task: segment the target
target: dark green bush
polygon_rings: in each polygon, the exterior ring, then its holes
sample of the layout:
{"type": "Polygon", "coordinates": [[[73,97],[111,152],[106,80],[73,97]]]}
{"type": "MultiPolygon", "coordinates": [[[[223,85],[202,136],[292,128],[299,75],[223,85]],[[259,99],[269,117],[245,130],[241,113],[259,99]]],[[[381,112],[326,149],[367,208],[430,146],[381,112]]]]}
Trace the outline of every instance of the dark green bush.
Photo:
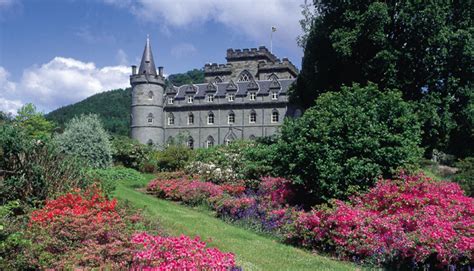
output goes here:
{"type": "Polygon", "coordinates": [[[193,150],[189,149],[187,146],[180,144],[171,144],[162,151],[157,151],[151,161],[155,160],[157,164],[158,170],[163,171],[171,171],[182,170],[189,162],[192,158],[194,154],[193,150]]]}
{"type": "Polygon", "coordinates": [[[326,201],[332,198],[345,198],[354,192],[363,190],[372,185],[378,176],[389,177],[397,168],[410,166],[416,164],[421,156],[423,150],[419,147],[420,141],[420,125],[411,105],[403,100],[400,93],[395,91],[380,92],[374,83],[362,88],[356,84],[352,87],[343,87],[341,92],[331,92],[321,95],[317,100],[315,106],[306,111],[302,117],[293,121],[288,120],[281,128],[281,138],[277,144],[275,170],[281,176],[288,177],[310,194],[316,202],[326,201]]]}
{"type": "Polygon", "coordinates": [[[459,170],[454,177],[454,181],[458,183],[462,187],[466,194],[467,195],[473,197],[474,195],[474,157],[468,157],[456,163],[456,167],[460,169],[459,170]]]}
{"type": "Polygon", "coordinates": [[[140,165],[144,163],[148,159],[151,152],[151,147],[140,143],[136,140],[131,139],[125,136],[117,136],[112,139],[112,144],[114,151],[113,156],[113,160],[116,165],[122,165],[126,167],[131,168],[138,170],[140,169],[140,165]]]}
{"type": "Polygon", "coordinates": [[[36,201],[41,201],[54,195],[75,187],[84,187],[86,184],[82,178],[83,174],[82,170],[83,164],[77,160],[60,152],[58,148],[53,142],[36,140],[32,138],[19,126],[5,124],[0,127],[0,173],[4,180],[0,182],[0,195],[1,203],[8,201],[17,199],[27,203],[32,204],[36,201]]]}

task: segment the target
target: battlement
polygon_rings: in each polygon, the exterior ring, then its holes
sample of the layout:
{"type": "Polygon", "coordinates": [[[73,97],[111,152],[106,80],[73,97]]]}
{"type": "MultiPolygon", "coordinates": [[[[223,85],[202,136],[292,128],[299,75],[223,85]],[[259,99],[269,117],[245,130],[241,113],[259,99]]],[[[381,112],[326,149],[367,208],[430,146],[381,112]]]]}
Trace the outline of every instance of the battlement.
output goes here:
{"type": "Polygon", "coordinates": [[[288,69],[292,72],[294,76],[297,76],[298,72],[298,70],[294,64],[287,58],[284,58],[280,61],[271,63],[263,61],[259,61],[258,64],[258,68],[260,71],[271,70],[284,70],[288,69]]]}
{"type": "Polygon", "coordinates": [[[276,56],[271,53],[265,46],[261,46],[258,48],[235,49],[227,49],[227,53],[226,60],[229,61],[235,61],[254,60],[258,60],[262,59],[272,62],[278,62],[279,60],[276,56]]]}
{"type": "Polygon", "coordinates": [[[223,64],[211,63],[209,64],[205,64],[204,69],[205,74],[209,74],[226,73],[231,73],[232,71],[232,64],[223,64]]]}

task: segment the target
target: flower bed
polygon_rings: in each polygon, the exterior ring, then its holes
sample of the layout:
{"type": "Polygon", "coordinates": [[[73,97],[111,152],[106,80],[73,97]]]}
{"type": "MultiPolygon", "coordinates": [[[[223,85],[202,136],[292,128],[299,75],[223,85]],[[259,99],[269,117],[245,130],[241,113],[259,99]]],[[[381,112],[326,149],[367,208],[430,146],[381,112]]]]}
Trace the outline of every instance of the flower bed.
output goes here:
{"type": "Polygon", "coordinates": [[[458,185],[454,183],[434,181],[422,175],[413,176],[402,175],[396,180],[381,180],[366,194],[353,198],[348,202],[335,201],[333,208],[318,208],[308,213],[302,213],[294,223],[292,228],[287,234],[288,239],[301,245],[315,249],[333,252],[343,258],[379,264],[389,264],[393,263],[410,265],[434,264],[438,266],[445,266],[449,264],[467,264],[473,260],[474,244],[474,200],[464,195],[458,185]]]}
{"type": "Polygon", "coordinates": [[[198,237],[194,239],[185,236],[173,237],[154,236],[146,232],[135,233],[135,224],[140,218],[128,216],[116,207],[116,200],[107,200],[100,191],[91,190],[86,192],[77,191],[63,195],[53,200],[47,202],[43,208],[33,212],[30,217],[30,225],[27,231],[27,235],[34,244],[28,252],[31,263],[39,269],[88,269],[92,268],[118,270],[124,269],[147,270],[174,270],[178,269],[195,270],[228,270],[235,266],[234,256],[230,253],[223,253],[214,248],[206,248],[206,244],[200,241],[198,237]]]}

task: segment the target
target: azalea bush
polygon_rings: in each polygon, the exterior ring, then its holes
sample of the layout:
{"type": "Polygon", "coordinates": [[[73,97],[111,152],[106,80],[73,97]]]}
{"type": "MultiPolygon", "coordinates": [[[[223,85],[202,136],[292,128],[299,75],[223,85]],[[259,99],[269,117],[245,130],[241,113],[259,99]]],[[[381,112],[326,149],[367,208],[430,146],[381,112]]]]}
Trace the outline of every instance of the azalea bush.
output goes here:
{"type": "Polygon", "coordinates": [[[458,184],[447,182],[437,182],[423,175],[408,176],[402,173],[398,178],[378,181],[375,187],[365,194],[351,198],[349,202],[334,201],[332,207],[320,207],[308,213],[302,213],[292,225],[287,233],[288,240],[310,248],[333,253],[342,258],[387,265],[393,264],[407,268],[414,265],[432,264],[438,267],[456,264],[460,265],[472,263],[474,247],[474,199],[464,195],[458,184]]]}
{"type": "Polygon", "coordinates": [[[207,248],[205,243],[200,241],[199,237],[192,239],[183,235],[179,237],[170,237],[154,236],[144,232],[134,234],[132,238],[132,243],[140,246],[139,250],[133,254],[134,264],[131,270],[218,270],[227,271],[235,268],[235,259],[233,253],[224,253],[215,248],[207,248]]]}

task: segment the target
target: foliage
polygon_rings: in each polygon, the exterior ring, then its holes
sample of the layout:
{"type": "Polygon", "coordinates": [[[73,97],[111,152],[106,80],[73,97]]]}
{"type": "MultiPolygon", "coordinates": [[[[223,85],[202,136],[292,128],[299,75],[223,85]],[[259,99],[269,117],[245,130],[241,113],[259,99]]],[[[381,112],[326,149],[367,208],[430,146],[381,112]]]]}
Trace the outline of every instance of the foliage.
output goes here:
{"type": "Polygon", "coordinates": [[[114,136],[112,141],[112,145],[114,150],[112,157],[115,164],[122,165],[126,167],[136,169],[134,170],[139,170],[141,165],[148,159],[152,149],[148,146],[140,143],[136,140],[130,138],[126,136],[114,136]]]}
{"type": "Polygon", "coordinates": [[[60,127],[64,129],[67,123],[75,117],[85,114],[94,114],[98,115],[106,130],[111,133],[126,136],[129,134],[130,120],[130,116],[131,112],[130,108],[131,100],[131,88],[119,89],[102,92],[89,97],[83,101],[57,109],[47,114],[46,118],[59,124],[60,127]]]}
{"type": "Polygon", "coordinates": [[[110,166],[112,162],[112,154],[113,150],[110,142],[108,133],[104,129],[97,115],[80,115],[82,116],[73,118],[67,125],[65,131],[61,134],[56,136],[55,139],[61,150],[66,154],[81,158],[89,167],[96,168],[104,168],[110,166]]]}
{"type": "Polygon", "coordinates": [[[454,181],[458,183],[468,196],[473,197],[474,197],[474,157],[468,157],[456,163],[456,167],[460,169],[459,170],[454,177],[454,181]]]}
{"type": "Polygon", "coordinates": [[[23,128],[17,126],[4,124],[0,128],[0,172],[3,179],[0,185],[0,194],[1,202],[17,199],[28,204],[32,204],[36,201],[45,199],[66,191],[74,187],[83,187],[85,184],[82,179],[82,164],[75,159],[66,156],[59,151],[56,145],[48,141],[41,141],[30,138],[23,128]]]}
{"type": "Polygon", "coordinates": [[[350,85],[354,82],[364,85],[371,81],[378,84],[382,90],[389,89],[400,89],[405,99],[419,101],[432,94],[435,98],[433,106],[429,112],[438,115],[433,118],[426,118],[425,136],[424,143],[429,144],[429,149],[435,148],[462,156],[466,156],[473,153],[474,140],[472,110],[474,102],[473,85],[474,30],[472,26],[473,10],[471,1],[432,1],[427,3],[422,1],[343,1],[313,0],[315,12],[305,8],[305,17],[303,30],[304,54],[301,72],[298,77],[295,96],[307,108],[313,105],[316,97],[329,90],[337,90],[343,85],[350,85]],[[433,110],[436,104],[442,104],[441,108],[433,110]]]}
{"type": "Polygon", "coordinates": [[[302,213],[294,223],[292,228],[287,234],[288,239],[307,247],[337,254],[337,256],[358,261],[379,264],[395,265],[402,269],[406,269],[430,263],[433,267],[446,266],[450,264],[467,264],[472,263],[472,252],[474,248],[474,200],[464,195],[459,186],[454,183],[431,180],[423,175],[410,176],[402,174],[394,180],[380,180],[374,188],[370,189],[368,193],[352,198],[348,203],[335,200],[331,208],[321,206],[308,213],[302,213]]]}
{"type": "Polygon", "coordinates": [[[137,171],[133,169],[120,167],[114,167],[116,168],[102,169],[92,169],[86,172],[86,176],[89,180],[90,183],[94,183],[99,184],[101,191],[103,191],[106,196],[111,196],[116,187],[119,182],[126,182],[131,185],[135,184],[139,184],[144,182],[143,176],[137,171]]]}
{"type": "Polygon", "coordinates": [[[50,138],[52,134],[54,126],[53,123],[45,119],[44,115],[41,113],[36,111],[36,107],[33,104],[29,103],[23,106],[18,110],[16,115],[15,120],[20,126],[24,128],[26,134],[36,139],[40,139],[44,140],[50,138]]]}
{"type": "Polygon", "coordinates": [[[172,74],[168,76],[167,81],[171,84],[175,86],[180,86],[188,84],[196,84],[203,83],[205,82],[204,78],[204,74],[203,70],[199,69],[194,69],[184,73],[172,74]]]}
{"type": "Polygon", "coordinates": [[[191,160],[193,155],[193,151],[184,145],[180,144],[172,144],[168,146],[163,150],[156,153],[156,157],[155,157],[158,169],[161,171],[172,171],[183,170],[186,164],[191,160]]]}
{"type": "Polygon", "coordinates": [[[354,192],[363,190],[372,185],[379,175],[390,176],[398,167],[406,167],[416,164],[421,155],[421,150],[418,146],[420,142],[420,126],[409,103],[402,101],[400,93],[394,91],[380,92],[374,84],[366,87],[355,85],[351,87],[343,87],[342,92],[331,92],[321,95],[315,106],[306,111],[302,117],[296,120],[285,122],[281,130],[281,138],[277,145],[277,153],[275,167],[280,176],[286,176],[299,185],[317,201],[326,201],[332,198],[345,198],[354,192]]]}
{"type": "Polygon", "coordinates": [[[141,245],[143,248],[134,254],[134,259],[139,262],[134,264],[131,270],[155,270],[154,268],[161,270],[223,270],[221,271],[232,270],[235,266],[235,261],[233,253],[223,253],[219,250],[215,248],[206,248],[206,244],[197,237],[193,239],[183,235],[176,237],[166,237],[150,235],[146,233],[136,233],[132,238],[132,243],[141,245]]]}

